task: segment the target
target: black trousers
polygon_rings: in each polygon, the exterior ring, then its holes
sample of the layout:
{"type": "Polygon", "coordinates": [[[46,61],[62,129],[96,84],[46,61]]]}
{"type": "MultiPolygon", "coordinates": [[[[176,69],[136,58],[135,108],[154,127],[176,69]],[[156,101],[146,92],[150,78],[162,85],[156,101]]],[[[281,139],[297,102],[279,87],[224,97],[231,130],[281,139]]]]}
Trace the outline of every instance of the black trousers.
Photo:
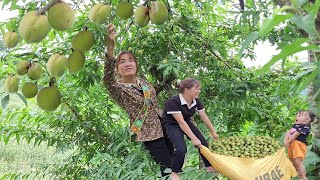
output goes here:
{"type": "MultiPolygon", "coordinates": [[[[186,143],[184,139],[185,134],[178,124],[166,124],[165,126],[167,134],[175,149],[172,156],[172,164],[171,168],[173,172],[182,172],[182,169],[185,158],[185,154],[187,153],[187,148],[186,143]]],[[[191,130],[195,135],[201,142],[201,144],[207,147],[208,147],[208,144],[204,137],[197,127],[191,122],[190,121],[186,121],[189,126],[191,130]]],[[[203,160],[206,167],[212,166],[211,165],[207,159],[201,154],[200,153],[202,160],[203,160]]]]}
{"type": "Polygon", "coordinates": [[[156,163],[160,164],[160,168],[162,176],[165,176],[170,174],[171,173],[166,173],[164,172],[166,168],[171,168],[172,161],[173,147],[172,143],[171,143],[166,134],[164,135],[166,136],[152,141],[147,141],[143,142],[145,146],[145,148],[149,151],[151,155],[154,159],[156,163]]]}

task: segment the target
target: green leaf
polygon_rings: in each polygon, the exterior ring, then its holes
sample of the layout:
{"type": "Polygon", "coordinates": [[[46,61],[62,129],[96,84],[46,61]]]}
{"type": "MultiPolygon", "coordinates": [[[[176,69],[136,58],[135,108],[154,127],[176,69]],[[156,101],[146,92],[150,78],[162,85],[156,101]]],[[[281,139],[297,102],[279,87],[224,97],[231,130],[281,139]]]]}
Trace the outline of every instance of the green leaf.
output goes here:
{"type": "Polygon", "coordinates": [[[307,2],[307,0],[292,0],[292,3],[294,6],[299,8],[307,2]]]}
{"type": "Polygon", "coordinates": [[[10,96],[9,98],[9,94],[8,94],[2,98],[1,103],[3,109],[7,109],[6,108],[9,102],[10,96]]]}
{"type": "Polygon", "coordinates": [[[314,142],[313,140],[312,144],[318,146],[316,147],[320,148],[320,139],[314,139],[314,142]]]}
{"type": "Polygon", "coordinates": [[[243,52],[245,48],[246,49],[250,44],[251,43],[256,40],[258,39],[259,35],[259,33],[257,32],[251,32],[246,38],[244,42],[243,41],[242,46],[238,54],[238,57],[242,57],[241,56],[243,52]]]}
{"type": "Polygon", "coordinates": [[[25,104],[27,106],[28,106],[26,98],[21,94],[20,93],[16,93],[25,104]]]}
{"type": "Polygon", "coordinates": [[[258,76],[267,70],[271,66],[281,59],[287,58],[287,57],[296,53],[299,52],[306,50],[314,50],[319,49],[316,45],[312,44],[305,47],[301,46],[303,44],[309,41],[311,39],[305,38],[299,38],[294,42],[290,44],[283,46],[282,50],[281,51],[278,55],[272,57],[272,59],[260,69],[257,70],[255,75],[256,77],[258,76]]]}
{"type": "Polygon", "coordinates": [[[295,93],[298,93],[305,89],[317,76],[319,73],[319,71],[318,73],[315,69],[308,77],[302,80],[300,84],[298,89],[297,89],[295,93]]]}
{"type": "Polygon", "coordinates": [[[311,151],[309,151],[308,150],[307,155],[304,161],[303,160],[303,164],[304,164],[306,169],[308,169],[312,168],[312,166],[318,162],[320,162],[320,159],[317,154],[311,151]]]}
{"type": "Polygon", "coordinates": [[[314,19],[318,18],[317,17],[318,12],[320,5],[320,1],[318,0],[313,4],[312,9],[310,13],[311,14],[314,16],[314,19]]]}
{"type": "Polygon", "coordinates": [[[315,26],[315,19],[313,15],[311,14],[309,14],[305,16],[300,16],[296,15],[291,18],[290,21],[297,25],[297,26],[305,31],[309,34],[310,38],[314,38],[318,35],[317,34],[315,26]]]}
{"type": "Polygon", "coordinates": [[[17,8],[17,4],[16,6],[18,0],[12,0],[11,3],[10,11],[11,10],[13,10],[17,8]]]}
{"type": "Polygon", "coordinates": [[[3,37],[5,33],[4,27],[3,29],[1,25],[0,28],[0,30],[3,37]]]}
{"type": "Polygon", "coordinates": [[[263,37],[268,33],[276,26],[277,26],[281,23],[284,22],[289,19],[294,15],[292,14],[288,14],[286,15],[274,15],[270,18],[264,19],[262,24],[261,27],[259,34],[260,37],[263,37]]]}
{"type": "Polygon", "coordinates": [[[12,0],[4,0],[2,5],[2,9],[4,9],[4,7],[8,4],[10,4],[8,3],[12,0]]]}
{"type": "Polygon", "coordinates": [[[301,78],[301,77],[306,75],[307,74],[308,74],[314,70],[315,69],[309,69],[305,71],[298,74],[294,77],[293,78],[293,79],[297,79],[301,78]]]}

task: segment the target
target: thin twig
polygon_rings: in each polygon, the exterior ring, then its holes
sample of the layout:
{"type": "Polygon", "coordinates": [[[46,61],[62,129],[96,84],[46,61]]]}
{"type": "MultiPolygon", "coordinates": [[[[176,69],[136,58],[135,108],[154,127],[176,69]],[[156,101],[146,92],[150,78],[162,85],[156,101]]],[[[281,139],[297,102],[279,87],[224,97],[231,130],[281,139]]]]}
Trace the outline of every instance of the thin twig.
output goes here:
{"type": "Polygon", "coordinates": [[[39,15],[46,14],[44,13],[48,10],[57,3],[62,1],[60,0],[52,0],[52,1],[48,3],[45,7],[41,8],[37,11],[37,15],[39,15]]]}

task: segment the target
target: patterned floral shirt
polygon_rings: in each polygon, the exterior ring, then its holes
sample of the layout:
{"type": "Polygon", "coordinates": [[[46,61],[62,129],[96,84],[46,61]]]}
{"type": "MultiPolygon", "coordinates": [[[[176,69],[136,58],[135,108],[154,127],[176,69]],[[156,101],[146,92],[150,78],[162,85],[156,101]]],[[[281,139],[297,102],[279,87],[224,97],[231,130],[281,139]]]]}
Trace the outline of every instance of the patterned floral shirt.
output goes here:
{"type": "MultiPolygon", "coordinates": [[[[107,59],[106,57],[104,68],[104,76],[103,80],[104,84],[108,91],[110,96],[117,102],[119,106],[125,110],[128,114],[130,119],[130,127],[138,115],[143,106],[144,102],[144,98],[143,93],[141,88],[127,83],[121,83],[116,80],[115,67],[115,59],[107,59]]],[[[151,93],[151,104],[148,108],[148,114],[145,118],[141,130],[137,135],[137,141],[151,141],[163,137],[163,133],[162,128],[159,117],[162,113],[162,110],[159,108],[155,89],[146,79],[142,78],[138,78],[137,85],[142,84],[147,85],[151,93]]]]}

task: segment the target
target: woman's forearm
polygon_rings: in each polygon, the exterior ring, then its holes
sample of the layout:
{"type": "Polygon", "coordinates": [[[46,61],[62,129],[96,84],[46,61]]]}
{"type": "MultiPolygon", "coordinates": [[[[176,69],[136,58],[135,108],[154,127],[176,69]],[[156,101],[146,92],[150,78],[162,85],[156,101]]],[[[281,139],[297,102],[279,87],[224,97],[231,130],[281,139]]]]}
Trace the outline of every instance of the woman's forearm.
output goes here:
{"type": "Polygon", "coordinates": [[[115,41],[110,39],[108,35],[109,34],[106,34],[105,39],[106,49],[104,63],[104,72],[103,83],[105,87],[109,90],[110,94],[113,94],[118,91],[119,88],[118,85],[116,78],[115,67],[114,50],[115,46],[114,47],[115,41]]]}
{"type": "Polygon", "coordinates": [[[183,132],[192,140],[197,138],[192,131],[189,126],[185,121],[181,122],[178,122],[179,125],[183,132]]]}
{"type": "Polygon", "coordinates": [[[200,117],[205,124],[211,132],[216,132],[212,123],[208,117],[205,113],[206,112],[202,112],[201,114],[200,112],[200,117]]]}

